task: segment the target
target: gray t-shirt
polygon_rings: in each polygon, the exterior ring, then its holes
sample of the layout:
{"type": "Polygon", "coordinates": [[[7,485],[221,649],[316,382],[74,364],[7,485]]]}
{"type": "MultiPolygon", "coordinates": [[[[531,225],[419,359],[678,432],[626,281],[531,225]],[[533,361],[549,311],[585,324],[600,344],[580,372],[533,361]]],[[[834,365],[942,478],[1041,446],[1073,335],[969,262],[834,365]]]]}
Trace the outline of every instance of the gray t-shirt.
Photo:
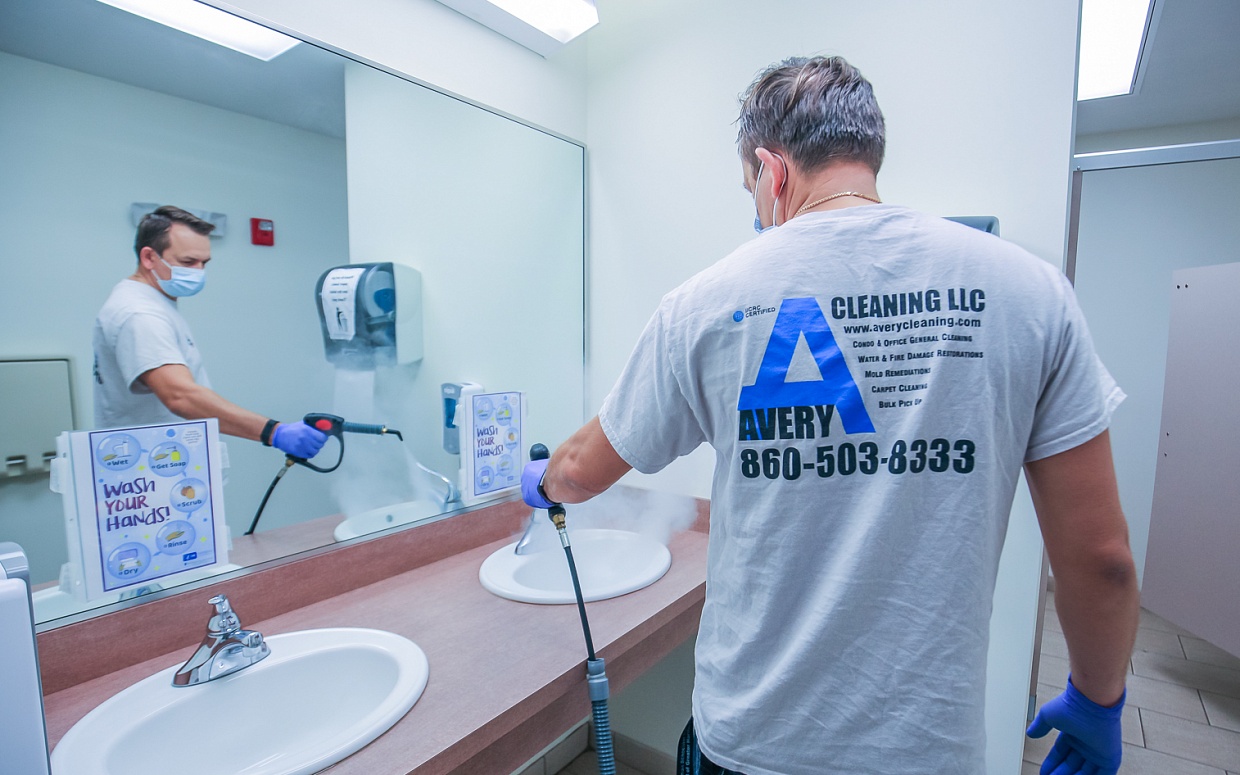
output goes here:
{"type": "Polygon", "coordinates": [[[176,303],[151,286],[126,278],[115,286],[97,316],[92,333],[94,357],[94,403],[95,427],[104,428],[177,422],[182,419],[167,409],[139,378],[144,373],[160,366],[171,364],[186,365],[196,383],[210,388],[209,379],[187,323],[178,311],[176,303]]]}
{"type": "Polygon", "coordinates": [[[901,207],[882,205],[806,214],[744,245],[664,298],[599,414],[602,428],[619,454],[638,471],[654,472],[706,441],[716,450],[705,604],[697,644],[693,711],[701,747],[718,764],[753,775],[818,775],[822,773],[982,773],[985,743],[983,709],[989,619],[998,562],[1021,464],[1073,448],[1103,432],[1123,394],[1098,360],[1070,285],[1057,269],[997,237],[901,207]]]}

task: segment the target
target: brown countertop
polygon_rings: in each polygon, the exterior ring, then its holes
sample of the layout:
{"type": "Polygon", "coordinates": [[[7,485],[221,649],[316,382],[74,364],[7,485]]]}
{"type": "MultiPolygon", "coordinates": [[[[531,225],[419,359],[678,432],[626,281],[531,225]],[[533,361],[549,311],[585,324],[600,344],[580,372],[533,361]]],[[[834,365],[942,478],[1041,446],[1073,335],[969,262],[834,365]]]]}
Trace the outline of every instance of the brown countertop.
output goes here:
{"type": "MultiPolygon", "coordinates": [[[[481,587],[476,573],[487,555],[512,539],[504,537],[389,577],[256,622],[246,619],[246,597],[232,599],[245,625],[268,635],[318,627],[355,626],[387,630],[407,637],[426,651],[431,672],[426,690],[412,710],[385,734],[329,770],[334,775],[436,774],[507,775],[589,713],[585,679],[585,647],[575,606],[541,606],[513,602],[493,596],[481,587]]],[[[669,545],[674,560],[666,575],[650,587],[613,599],[588,604],[592,634],[599,655],[605,658],[613,693],[634,679],[696,631],[705,589],[706,533],[690,531],[675,536],[669,545]]],[[[113,694],[154,673],[184,661],[194,649],[189,646],[65,687],[45,697],[49,737],[53,745],[87,712],[113,694]]],[[[229,723],[245,723],[243,710],[229,723]]]]}
{"type": "Polygon", "coordinates": [[[234,536],[229,557],[231,563],[242,566],[251,566],[282,558],[296,553],[331,545],[336,542],[332,531],[346,518],[341,514],[335,514],[248,535],[234,536]]]}

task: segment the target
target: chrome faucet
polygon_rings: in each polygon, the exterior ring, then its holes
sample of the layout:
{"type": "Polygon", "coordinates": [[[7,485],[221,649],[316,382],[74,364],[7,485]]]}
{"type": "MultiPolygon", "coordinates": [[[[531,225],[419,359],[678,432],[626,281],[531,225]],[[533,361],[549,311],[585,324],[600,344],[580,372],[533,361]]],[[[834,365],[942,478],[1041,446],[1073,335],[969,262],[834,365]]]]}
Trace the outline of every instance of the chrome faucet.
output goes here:
{"type": "Polygon", "coordinates": [[[215,612],[208,622],[207,633],[199,647],[186,663],[179,668],[172,679],[172,686],[179,687],[198,685],[231,674],[259,662],[270,654],[270,649],[259,632],[243,629],[226,596],[218,595],[207,601],[215,608],[215,612]]]}
{"type": "Polygon", "coordinates": [[[548,521],[544,527],[539,527],[540,521],[539,516],[540,510],[533,510],[525,527],[524,532],[514,548],[514,553],[519,556],[545,551],[556,547],[552,537],[553,522],[548,521]]]}
{"type": "Polygon", "coordinates": [[[443,499],[442,506],[446,509],[454,503],[460,504],[461,498],[460,492],[454,483],[446,476],[430,468],[415,460],[416,466],[427,475],[440,481],[445,485],[445,492],[443,499]]]}
{"type": "Polygon", "coordinates": [[[531,511],[531,513],[521,537],[514,548],[514,553],[519,556],[528,554],[531,550],[537,518],[537,510],[531,511]]]}

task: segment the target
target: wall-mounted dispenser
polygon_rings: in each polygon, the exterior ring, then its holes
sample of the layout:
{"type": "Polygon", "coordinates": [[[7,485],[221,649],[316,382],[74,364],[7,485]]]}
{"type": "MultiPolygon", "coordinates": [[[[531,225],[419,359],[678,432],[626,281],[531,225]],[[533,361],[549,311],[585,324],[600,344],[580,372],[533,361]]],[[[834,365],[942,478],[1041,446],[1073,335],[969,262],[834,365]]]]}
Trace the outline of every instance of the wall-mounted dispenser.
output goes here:
{"type": "Polygon", "coordinates": [[[327,359],[338,368],[353,370],[372,370],[378,365],[408,364],[420,361],[423,356],[422,290],[421,274],[413,268],[393,262],[342,265],[331,269],[321,276],[316,286],[316,296],[327,359]]]}
{"type": "Polygon", "coordinates": [[[443,399],[443,449],[450,454],[461,454],[460,426],[458,422],[458,406],[470,395],[481,393],[483,389],[480,385],[471,382],[443,383],[441,387],[441,395],[443,399]]]}
{"type": "Polygon", "coordinates": [[[5,398],[0,407],[0,484],[8,477],[31,476],[47,476],[56,454],[56,438],[64,429],[74,427],[71,371],[69,358],[47,358],[43,359],[0,360],[0,394],[5,398]]]}
{"type": "MultiPolygon", "coordinates": [[[[226,236],[228,232],[228,218],[226,214],[207,210],[190,208],[183,208],[194,216],[210,223],[215,227],[209,236],[214,239],[220,239],[226,236]]],[[[133,227],[138,227],[145,216],[151,213],[161,206],[157,203],[145,202],[135,202],[130,205],[130,220],[133,227]]]]}
{"type": "Polygon", "coordinates": [[[999,219],[995,216],[954,216],[945,218],[947,219],[996,236],[1000,236],[999,219]]]}

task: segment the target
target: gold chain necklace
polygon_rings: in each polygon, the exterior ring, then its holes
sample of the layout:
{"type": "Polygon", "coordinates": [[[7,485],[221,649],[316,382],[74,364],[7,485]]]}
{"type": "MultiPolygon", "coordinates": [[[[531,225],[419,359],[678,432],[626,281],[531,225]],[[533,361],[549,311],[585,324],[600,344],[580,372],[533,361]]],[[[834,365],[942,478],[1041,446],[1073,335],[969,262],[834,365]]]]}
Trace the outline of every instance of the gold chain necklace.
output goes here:
{"type": "Polygon", "coordinates": [[[861,198],[878,204],[882,204],[880,200],[862,193],[853,191],[846,191],[833,194],[804,205],[796,211],[793,217],[797,217],[805,211],[819,205],[835,199],[849,196],[861,198]]]}

